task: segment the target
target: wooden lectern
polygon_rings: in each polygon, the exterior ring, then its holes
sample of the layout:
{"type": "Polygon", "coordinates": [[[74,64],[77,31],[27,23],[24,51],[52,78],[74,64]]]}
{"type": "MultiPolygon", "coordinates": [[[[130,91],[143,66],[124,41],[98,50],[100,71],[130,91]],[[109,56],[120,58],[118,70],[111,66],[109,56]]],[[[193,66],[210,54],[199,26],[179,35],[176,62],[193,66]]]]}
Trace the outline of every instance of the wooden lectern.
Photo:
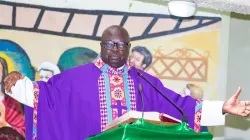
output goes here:
{"type": "Polygon", "coordinates": [[[147,122],[149,122],[155,124],[176,124],[181,123],[181,121],[173,117],[166,114],[164,114],[156,112],[144,112],[144,114],[141,113],[143,112],[135,111],[131,111],[114,120],[106,126],[105,131],[113,129],[118,127],[118,125],[123,124],[131,124],[135,122],[139,119],[143,117],[143,120],[147,122]]]}
{"type": "Polygon", "coordinates": [[[136,118],[136,115],[128,115],[126,114],[121,117],[113,121],[111,124],[107,125],[106,131],[102,132],[103,133],[88,138],[87,140],[212,140],[213,137],[211,133],[207,132],[196,133],[193,129],[189,128],[187,124],[183,122],[174,122],[177,120],[171,120],[174,118],[168,118],[169,121],[161,122],[163,121],[157,121],[153,118],[154,119],[148,119],[149,116],[145,115],[144,119],[140,118],[136,118]]]}

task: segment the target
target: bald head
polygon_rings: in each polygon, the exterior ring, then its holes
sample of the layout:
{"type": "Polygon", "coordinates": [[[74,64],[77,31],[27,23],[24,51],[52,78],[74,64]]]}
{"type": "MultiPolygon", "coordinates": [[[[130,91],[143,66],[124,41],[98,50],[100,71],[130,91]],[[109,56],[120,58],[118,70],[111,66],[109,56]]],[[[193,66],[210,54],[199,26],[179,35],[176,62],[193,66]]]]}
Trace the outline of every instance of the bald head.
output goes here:
{"type": "Polygon", "coordinates": [[[130,42],[130,38],[128,33],[126,29],[121,26],[115,25],[113,25],[105,29],[102,35],[101,40],[103,41],[107,40],[107,37],[112,36],[118,36],[123,38],[125,40],[123,41],[130,42]]]}
{"type": "Polygon", "coordinates": [[[104,62],[112,67],[117,68],[123,66],[126,62],[127,61],[130,48],[130,38],[128,33],[126,29],[122,27],[117,25],[113,25],[104,30],[104,31],[101,38],[101,57],[104,62]]]}

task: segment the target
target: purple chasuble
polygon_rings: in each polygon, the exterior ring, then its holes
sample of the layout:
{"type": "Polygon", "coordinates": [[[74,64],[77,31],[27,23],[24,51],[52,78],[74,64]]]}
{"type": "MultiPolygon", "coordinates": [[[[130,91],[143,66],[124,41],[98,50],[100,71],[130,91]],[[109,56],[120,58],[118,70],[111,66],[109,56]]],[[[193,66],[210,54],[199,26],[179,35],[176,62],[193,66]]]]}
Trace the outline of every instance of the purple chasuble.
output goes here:
{"type": "MultiPolygon", "coordinates": [[[[39,89],[36,90],[37,98],[35,101],[34,109],[26,107],[25,109],[26,125],[26,140],[32,140],[32,133],[35,132],[37,140],[82,140],[91,136],[101,133],[103,128],[109,122],[130,110],[142,111],[142,101],[138,88],[139,82],[142,86],[144,99],[144,111],[154,111],[168,114],[181,120],[181,114],[167,101],[145,81],[138,76],[137,73],[138,69],[125,65],[123,69],[113,71],[108,68],[99,58],[95,62],[73,68],[66,71],[51,78],[47,83],[43,82],[37,82],[39,89]],[[99,59],[100,64],[101,65],[96,65],[99,59]],[[29,120],[33,118],[35,120],[29,120]]],[[[147,78],[151,81],[178,105],[182,108],[188,117],[189,126],[199,132],[199,124],[200,120],[202,103],[190,97],[183,97],[169,89],[164,87],[160,80],[140,70],[139,71],[147,78]]]]}

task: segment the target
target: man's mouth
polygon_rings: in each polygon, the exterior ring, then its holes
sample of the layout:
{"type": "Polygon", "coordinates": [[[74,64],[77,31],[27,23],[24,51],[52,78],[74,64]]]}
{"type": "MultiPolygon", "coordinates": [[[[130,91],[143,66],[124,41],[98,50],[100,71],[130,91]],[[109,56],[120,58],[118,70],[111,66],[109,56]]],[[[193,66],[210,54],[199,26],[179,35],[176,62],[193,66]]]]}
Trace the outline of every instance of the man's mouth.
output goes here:
{"type": "Polygon", "coordinates": [[[114,61],[118,61],[120,57],[110,57],[110,60],[114,61]]]}

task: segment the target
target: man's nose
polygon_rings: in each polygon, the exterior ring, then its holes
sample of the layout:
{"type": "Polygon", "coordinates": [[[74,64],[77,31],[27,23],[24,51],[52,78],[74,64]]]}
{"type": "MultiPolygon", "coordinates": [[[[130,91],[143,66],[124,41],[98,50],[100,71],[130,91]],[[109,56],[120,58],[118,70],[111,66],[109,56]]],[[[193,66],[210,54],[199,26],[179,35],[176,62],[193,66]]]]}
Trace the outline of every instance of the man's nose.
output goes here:
{"type": "Polygon", "coordinates": [[[118,51],[118,47],[117,44],[114,44],[113,49],[114,51],[118,51]]]}

